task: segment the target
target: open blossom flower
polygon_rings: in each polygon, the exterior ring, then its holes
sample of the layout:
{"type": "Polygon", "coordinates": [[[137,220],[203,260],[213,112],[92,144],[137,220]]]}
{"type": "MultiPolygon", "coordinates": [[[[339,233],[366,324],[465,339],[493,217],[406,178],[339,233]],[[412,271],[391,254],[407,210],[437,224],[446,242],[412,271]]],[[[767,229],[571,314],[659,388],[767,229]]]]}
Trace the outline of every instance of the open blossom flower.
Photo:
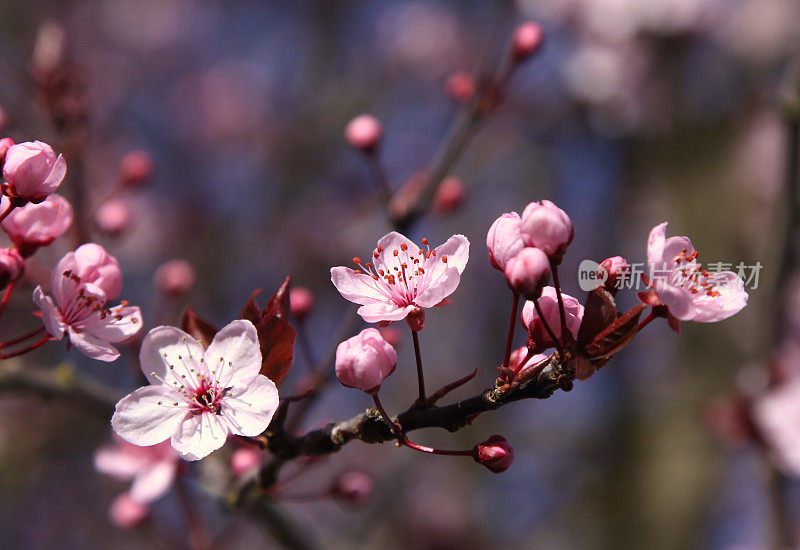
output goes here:
{"type": "Polygon", "coordinates": [[[800,476],[800,381],[793,381],[769,392],[754,403],[753,412],[753,419],[761,436],[769,448],[778,467],[787,474],[794,476],[800,476]]]}
{"type": "Polygon", "coordinates": [[[124,300],[120,306],[108,307],[108,301],[118,296],[122,287],[122,276],[116,260],[99,245],[88,243],[65,255],[52,271],[50,285],[53,298],[45,294],[40,285],[36,287],[33,294],[34,301],[41,310],[42,319],[48,333],[56,339],[61,339],[68,335],[69,342],[89,357],[104,361],[112,361],[119,357],[119,351],[111,344],[127,341],[141,329],[142,319],[139,307],[128,306],[124,300]]]}
{"type": "MultiPolygon", "coordinates": [[[[49,195],[43,202],[36,204],[32,203],[12,210],[6,218],[0,223],[0,227],[7,234],[23,257],[29,257],[39,248],[50,244],[70,227],[73,217],[72,207],[68,201],[59,195],[49,195]]],[[[5,211],[9,203],[9,199],[4,196],[0,202],[0,211],[5,211]]]]}
{"type": "Polygon", "coordinates": [[[373,253],[374,263],[364,263],[358,258],[353,258],[359,269],[355,270],[345,267],[335,267],[331,269],[331,280],[343,297],[362,306],[357,311],[366,322],[394,321],[403,319],[412,312],[438,305],[457,288],[462,273],[467,263],[469,254],[469,241],[462,235],[454,235],[443,244],[433,249],[428,246],[427,239],[423,239],[424,250],[404,236],[396,232],[392,232],[380,239],[373,253]]]}
{"type": "Polygon", "coordinates": [[[117,437],[114,443],[104,446],[97,450],[94,456],[95,468],[100,472],[120,480],[133,482],[128,493],[131,499],[140,503],[149,503],[157,500],[167,493],[175,479],[179,465],[178,454],[167,442],[147,447],[133,445],[117,437]]]}
{"type": "Polygon", "coordinates": [[[730,271],[710,273],[703,270],[697,259],[698,254],[687,236],[665,238],[667,222],[655,226],[649,235],[647,253],[651,288],[656,292],[659,302],[668,307],[671,315],[680,320],[704,322],[720,321],[733,315],[745,307],[748,297],[742,280],[738,275],[730,271]]]}
{"type": "MultiPolygon", "coordinates": [[[[532,301],[526,301],[521,316],[522,322],[538,346],[544,349],[556,345],[552,341],[542,323],[532,301]]],[[[546,321],[556,337],[561,340],[561,329],[560,312],[555,287],[548,286],[543,289],[539,304],[546,321]]],[[[562,298],[564,305],[567,329],[571,332],[573,337],[577,337],[584,313],[584,306],[574,297],[562,292],[562,298]]]]}
{"type": "Polygon", "coordinates": [[[199,460],[223,446],[229,433],[244,436],[256,436],[265,431],[280,401],[275,383],[259,373],[262,361],[257,332],[253,324],[245,320],[236,320],[220,330],[206,350],[188,334],[176,328],[164,326],[153,328],[144,339],[140,353],[141,369],[151,384],[136,390],[118,402],[111,422],[114,430],[120,437],[135,445],[148,446],[170,439],[173,447],[187,460],[199,460]]]}
{"type": "Polygon", "coordinates": [[[3,167],[3,176],[6,182],[2,185],[3,193],[19,206],[28,202],[38,203],[42,201],[59,187],[66,174],[67,166],[63,155],[56,155],[50,145],[37,141],[17,144],[12,146],[7,150],[3,167]]]}

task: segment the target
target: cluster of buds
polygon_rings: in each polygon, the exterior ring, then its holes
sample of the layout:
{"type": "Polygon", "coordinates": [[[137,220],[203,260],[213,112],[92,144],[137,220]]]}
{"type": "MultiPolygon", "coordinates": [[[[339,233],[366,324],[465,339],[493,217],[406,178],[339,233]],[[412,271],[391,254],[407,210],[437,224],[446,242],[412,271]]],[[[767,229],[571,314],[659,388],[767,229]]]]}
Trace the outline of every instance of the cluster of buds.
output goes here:
{"type": "Polygon", "coordinates": [[[108,198],[97,207],[94,216],[94,224],[102,233],[110,237],[118,237],[127,231],[134,220],[133,208],[129,195],[144,185],[154,177],[155,171],[155,163],[152,157],[148,152],[141,150],[134,150],[124,154],[119,163],[117,180],[108,198]]]}

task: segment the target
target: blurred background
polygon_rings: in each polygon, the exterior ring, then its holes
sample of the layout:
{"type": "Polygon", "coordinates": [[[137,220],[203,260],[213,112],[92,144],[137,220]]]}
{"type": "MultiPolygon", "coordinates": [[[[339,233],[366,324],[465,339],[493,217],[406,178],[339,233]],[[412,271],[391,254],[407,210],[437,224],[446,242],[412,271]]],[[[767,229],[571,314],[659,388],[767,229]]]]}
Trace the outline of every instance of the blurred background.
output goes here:
{"type": "MultiPolygon", "coordinates": [[[[577,266],[583,260],[619,255],[643,263],[648,232],[657,223],[669,221],[668,235],[690,235],[704,260],[765,265],[747,309],[727,322],[711,325],[686,323],[680,336],[656,322],[595,377],[545,401],[522,401],[481,417],[459,433],[416,432],[416,441],[445,448],[467,448],[497,432],[514,444],[517,461],[498,476],[465,459],[421,455],[392,446],[352,443],[297,482],[298,493],[327,485],[336,473],[355,467],[372,474],[376,487],[368,505],[352,510],[330,501],[286,502],[282,507],[324,548],[616,548],[765,548],[770,540],[770,497],[762,454],[755,445],[732,445],[708,428],[708,404],[734,390],[744,365],[759,363],[769,346],[770,284],[781,242],[779,218],[786,140],[779,102],[787,68],[798,49],[800,6],[795,0],[564,0],[472,1],[308,0],[293,2],[197,0],[0,1],[0,133],[20,141],[42,139],[75,158],[61,191],[73,201],[82,230],[38,253],[0,328],[6,337],[33,318],[29,291],[79,239],[99,242],[118,258],[125,274],[124,298],[142,306],[146,326],[176,322],[187,304],[218,325],[229,323],[255,288],[273,292],[286,275],[315,294],[316,308],[305,322],[313,354],[327,348],[343,315],[354,309],[332,287],[328,269],[369,253],[390,226],[370,167],[342,138],[347,121],[364,112],[376,116],[385,126],[380,158],[393,190],[400,189],[429,163],[460,105],[451,75],[473,70],[489,35],[489,66],[500,66],[515,26],[530,19],[544,26],[544,48],[515,72],[500,103],[450,172],[467,189],[462,204],[422,218],[410,236],[437,244],[460,232],[471,240],[471,260],[450,305],[429,312],[421,342],[428,384],[435,388],[480,367],[478,378],[452,397],[467,397],[491,383],[502,357],[511,298],[501,275],[490,267],[483,243],[495,217],[544,197],[553,200],[572,217],[576,233],[561,272],[566,291],[578,297],[577,266]],[[152,274],[171,257],[187,260],[197,273],[193,290],[174,299],[156,292],[152,274]],[[137,149],[153,158],[156,173],[144,187],[117,191],[121,158],[137,149]],[[66,87],[81,106],[48,104],[36,76],[69,65],[66,87]],[[125,201],[132,217],[122,230],[108,232],[95,219],[98,209],[111,196],[125,201]]],[[[95,472],[91,454],[110,439],[109,423],[71,403],[3,393],[0,406],[0,548],[136,548],[158,544],[157,532],[117,529],[107,519],[108,504],[125,486],[95,472]]],[[[62,364],[103,381],[123,395],[137,384],[135,347],[113,364],[97,363],[53,344],[26,357],[19,366],[62,364]]],[[[234,529],[226,548],[276,544],[257,520],[229,516],[217,498],[203,498],[220,458],[197,470],[196,494],[214,532],[234,529]]],[[[404,410],[415,397],[413,353],[405,324],[396,324],[402,337],[399,368],[383,385],[382,400],[391,413],[404,410]]],[[[334,384],[307,419],[307,429],[351,417],[372,405],[367,395],[334,384]]],[[[185,530],[172,493],[154,505],[154,516],[180,540],[185,530]]],[[[301,354],[280,390],[290,392],[307,367],[301,354]]],[[[618,297],[621,310],[637,303],[634,291],[618,297]]],[[[800,495],[789,481],[790,505],[800,495]]]]}

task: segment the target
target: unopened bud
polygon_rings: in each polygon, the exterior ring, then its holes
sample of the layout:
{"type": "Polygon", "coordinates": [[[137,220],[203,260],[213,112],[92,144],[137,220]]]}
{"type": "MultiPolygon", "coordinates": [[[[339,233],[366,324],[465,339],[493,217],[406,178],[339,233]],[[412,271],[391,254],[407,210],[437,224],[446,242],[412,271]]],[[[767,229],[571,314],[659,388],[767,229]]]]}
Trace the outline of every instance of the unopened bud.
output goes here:
{"type": "Polygon", "coordinates": [[[237,449],[232,453],[230,466],[232,474],[236,477],[239,477],[257,469],[261,464],[263,460],[263,453],[257,448],[248,446],[237,449]]]}
{"type": "Polygon", "coordinates": [[[472,455],[476,463],[481,464],[494,473],[499,473],[504,471],[510,467],[513,462],[514,456],[513,448],[504,437],[498,435],[494,435],[482,443],[475,446],[472,451],[472,455]]]}
{"type": "Polygon", "coordinates": [[[448,95],[456,102],[461,103],[468,101],[475,94],[475,79],[471,74],[464,72],[457,72],[450,75],[447,79],[445,86],[448,95]]]}
{"type": "Polygon", "coordinates": [[[351,120],[345,128],[345,139],[351,147],[367,152],[373,151],[379,143],[382,137],[383,131],[381,123],[373,116],[366,114],[362,114],[351,120]]]}
{"type": "Polygon", "coordinates": [[[109,518],[114,525],[123,529],[131,529],[140,525],[149,517],[150,510],[148,505],[133,500],[127,493],[123,493],[112,502],[109,511],[109,518]]]}
{"type": "Polygon", "coordinates": [[[374,484],[371,476],[363,472],[355,471],[351,471],[343,474],[337,479],[331,491],[332,496],[345,503],[354,506],[362,505],[372,494],[374,484]]]}
{"type": "Polygon", "coordinates": [[[99,206],[95,216],[95,223],[102,232],[112,236],[117,236],[126,230],[130,225],[132,217],[131,210],[129,202],[123,199],[110,199],[99,206]]]}
{"type": "Polygon", "coordinates": [[[383,380],[393,372],[397,363],[397,353],[391,345],[385,341],[378,330],[374,328],[366,328],[357,335],[339,344],[336,351],[335,360],[335,371],[340,383],[348,387],[353,387],[372,394],[377,393],[383,380]]]}
{"type": "Polygon", "coordinates": [[[522,240],[526,246],[539,248],[550,258],[551,262],[557,265],[561,263],[567,247],[572,241],[574,234],[572,222],[566,213],[550,201],[544,200],[540,202],[533,202],[527,205],[522,215],[520,230],[522,240]]]}
{"type": "Polygon", "coordinates": [[[448,214],[456,210],[463,204],[466,194],[465,186],[461,179],[451,176],[442,180],[437,189],[433,198],[433,211],[441,215],[448,214]]]}
{"type": "Polygon", "coordinates": [[[191,264],[184,260],[180,259],[172,259],[162,264],[156,271],[154,275],[154,285],[159,292],[163,294],[178,297],[188,292],[193,288],[195,281],[195,271],[191,264]]]}
{"type": "Polygon", "coordinates": [[[14,247],[5,249],[0,249],[0,290],[4,289],[13,281],[19,277],[24,269],[24,261],[14,247]]]}
{"type": "Polygon", "coordinates": [[[16,145],[12,138],[4,138],[0,140],[0,169],[1,169],[6,157],[6,153],[11,146],[16,145]]]}
{"type": "Polygon", "coordinates": [[[536,23],[532,22],[527,22],[518,26],[513,34],[512,43],[512,56],[514,60],[518,62],[526,59],[532,55],[541,45],[543,41],[544,35],[542,28],[536,23]]]}
{"type": "Polygon", "coordinates": [[[299,321],[304,320],[308,314],[312,311],[315,301],[313,293],[308,289],[304,287],[295,287],[290,290],[290,311],[292,316],[299,321]]]}
{"type": "Polygon", "coordinates": [[[599,280],[603,281],[604,288],[611,293],[615,295],[625,277],[630,276],[630,265],[624,257],[616,256],[603,260],[600,264],[597,274],[599,280]]]}
{"type": "Polygon", "coordinates": [[[145,151],[139,150],[135,150],[126,154],[122,159],[119,166],[121,184],[125,187],[134,188],[142,185],[152,178],[155,172],[155,165],[151,155],[145,151]]]}
{"type": "Polygon", "coordinates": [[[523,249],[507,262],[504,274],[509,287],[513,291],[528,300],[535,300],[541,296],[542,290],[549,281],[550,275],[550,260],[539,248],[523,248],[523,249]]]}

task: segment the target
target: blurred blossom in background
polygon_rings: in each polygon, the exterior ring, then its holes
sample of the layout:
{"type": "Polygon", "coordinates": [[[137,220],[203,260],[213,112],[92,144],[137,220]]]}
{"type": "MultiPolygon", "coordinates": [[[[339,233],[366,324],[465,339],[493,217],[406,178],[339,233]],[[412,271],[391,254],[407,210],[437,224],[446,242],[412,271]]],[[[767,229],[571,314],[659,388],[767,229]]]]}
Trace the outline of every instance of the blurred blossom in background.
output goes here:
{"type": "MultiPolygon", "coordinates": [[[[86,96],[89,132],[82,138],[85,197],[66,184],[59,191],[83,206],[74,214],[93,221],[94,239],[120,260],[125,279],[125,298],[142,307],[145,325],[175,324],[187,303],[221,327],[233,319],[253,288],[276,289],[286,275],[311,292],[314,313],[305,320],[314,354],[321,355],[349,307],[330,283],[329,269],[372,247],[388,228],[369,167],[342,137],[349,120],[369,112],[384,125],[380,153],[392,189],[398,189],[425,168],[457,109],[454,74],[473,71],[488,32],[497,29],[490,56],[500,56],[515,25],[532,18],[546,29],[543,51],[515,74],[502,106],[484,125],[454,170],[444,206],[421,222],[410,237],[438,243],[459,232],[477,244],[451,305],[429,311],[422,339],[430,385],[437,386],[495,362],[505,340],[507,290],[480,246],[494,218],[548,197],[571,215],[576,235],[561,272],[566,293],[578,295],[578,262],[620,254],[632,262],[643,262],[648,231],[666,219],[676,235],[691,234],[708,261],[764,262],[763,277],[771,277],[773,208],[780,195],[785,143],[777,101],[788,60],[800,51],[800,4],[790,0],[671,0],[365,1],[80,0],[0,2],[0,121],[3,137],[58,143],[56,130],[43,115],[42,99],[31,96],[31,75],[52,75],[68,59],[86,96]]],[[[721,446],[703,421],[708,402],[734,388],[741,365],[763,350],[758,316],[769,309],[768,291],[752,292],[749,309],[721,326],[688,325],[680,339],[660,322],[589,382],[545,401],[524,401],[484,417],[455,435],[430,431],[420,435],[423,444],[466,448],[499,429],[514,445],[516,463],[497,477],[471,463],[399,451],[392,445],[349,445],[302,479],[310,488],[330,483],[330,472],[356,468],[372,476],[374,487],[348,489],[348,494],[371,493],[366,506],[340,506],[329,501],[286,503],[286,507],[329,548],[642,548],[762,548],[768,539],[767,500],[759,455],[751,446],[721,446]]],[[[69,405],[4,394],[0,398],[0,548],[139,548],[153,541],[149,532],[119,530],[108,518],[108,506],[127,486],[93,470],[92,452],[110,442],[109,426],[69,405]]],[[[371,405],[368,395],[338,387],[325,394],[306,428],[355,415],[371,405]]],[[[136,352],[129,349],[115,369],[72,353],[65,358],[126,394],[137,379],[136,352]]],[[[384,383],[384,404],[392,411],[404,409],[417,381],[400,369],[384,383]]],[[[47,280],[50,267],[71,247],[66,239],[41,252],[27,271],[32,287],[47,280]]],[[[272,544],[266,531],[244,522],[233,548],[272,544]]],[[[134,524],[145,512],[136,502],[118,501],[114,522],[134,524]]],[[[170,495],[148,505],[166,523],[179,522],[170,495]]],[[[30,313],[29,293],[20,292],[8,307],[19,319],[30,313]]],[[[215,531],[227,521],[221,507],[207,507],[215,531]]],[[[399,342],[399,365],[413,364],[412,348],[399,342]]],[[[289,389],[305,373],[302,355],[286,383],[289,389]]],[[[51,363],[64,355],[50,347],[36,356],[51,363]]],[[[250,457],[241,455],[236,470],[247,470],[250,457]]],[[[632,294],[622,298],[621,310],[636,302],[632,294]]]]}

